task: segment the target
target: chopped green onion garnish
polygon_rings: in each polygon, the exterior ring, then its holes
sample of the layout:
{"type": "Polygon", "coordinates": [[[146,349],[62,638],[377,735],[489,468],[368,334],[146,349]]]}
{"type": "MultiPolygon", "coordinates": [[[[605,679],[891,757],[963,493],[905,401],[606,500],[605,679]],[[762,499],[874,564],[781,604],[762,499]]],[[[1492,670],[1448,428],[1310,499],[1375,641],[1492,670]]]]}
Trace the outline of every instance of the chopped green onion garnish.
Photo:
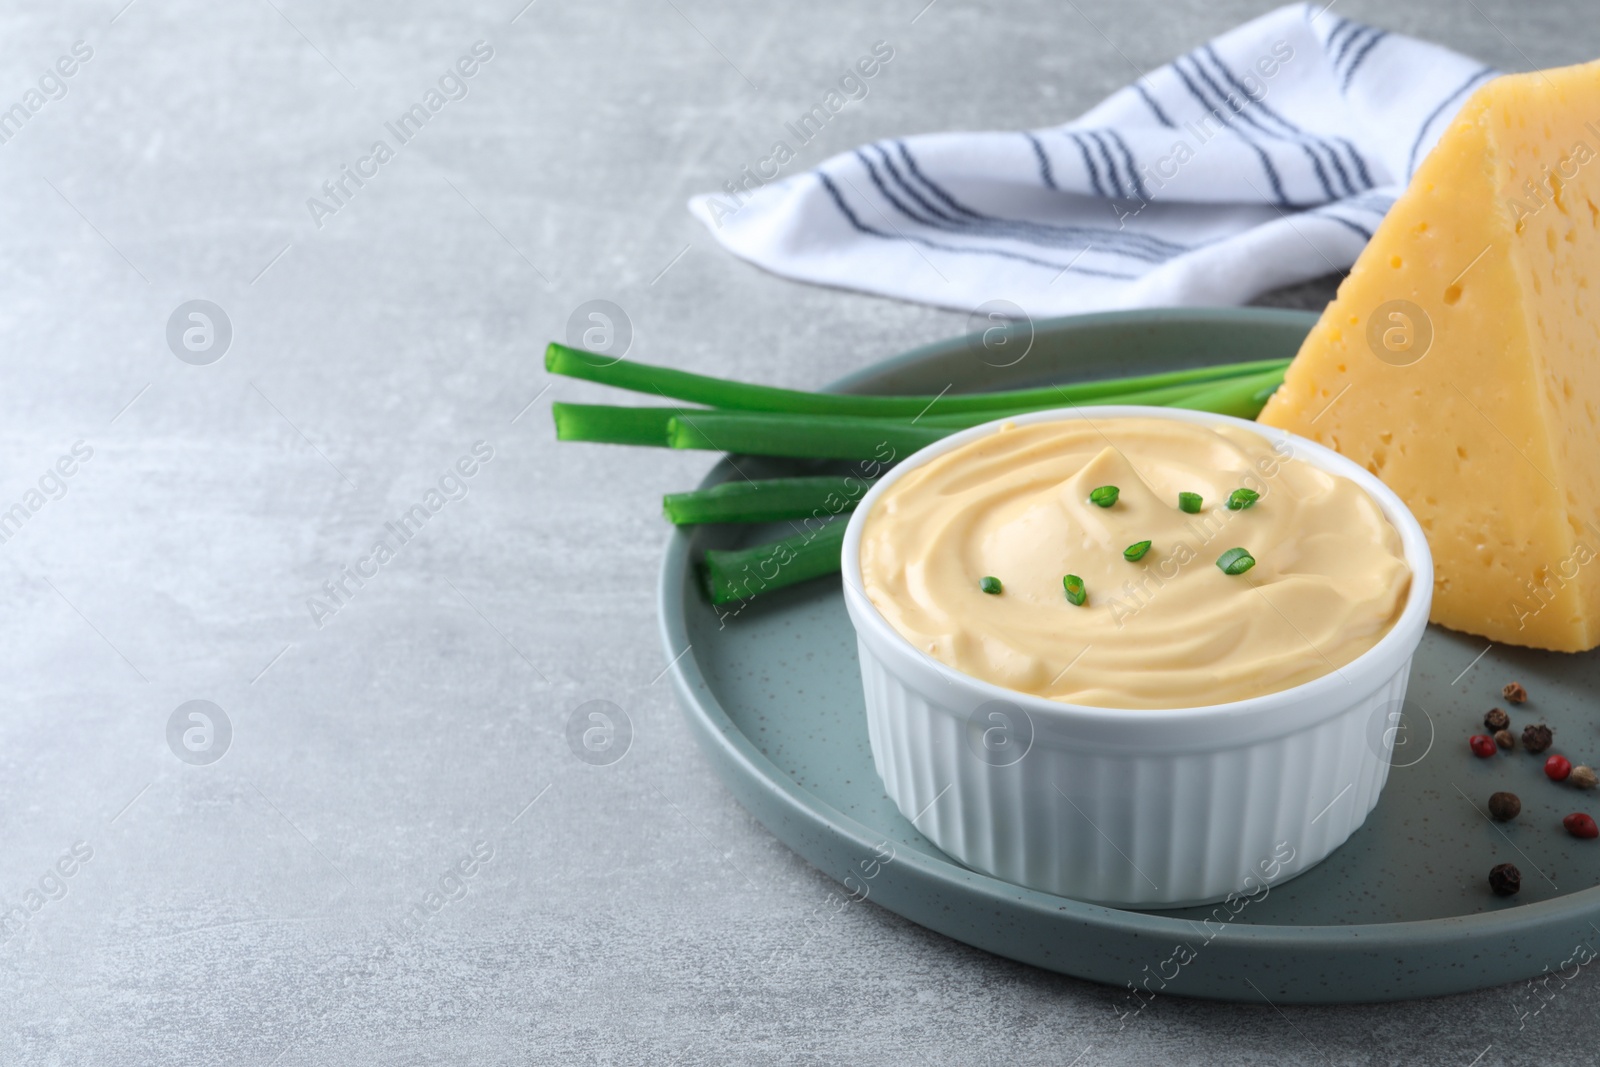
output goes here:
{"type": "Polygon", "coordinates": [[[1003,589],[1002,582],[997,578],[993,576],[985,576],[980,581],[980,589],[985,593],[993,595],[997,595],[1001,593],[1003,589]]]}
{"type": "Polygon", "coordinates": [[[1246,488],[1240,488],[1233,491],[1228,498],[1226,505],[1228,509],[1236,511],[1250,508],[1258,501],[1260,494],[1253,490],[1246,488]]]}
{"type": "Polygon", "coordinates": [[[1122,551],[1126,561],[1133,562],[1142,559],[1152,546],[1151,540],[1144,540],[1130,545],[1122,551]]]}
{"type": "Polygon", "coordinates": [[[1199,513],[1202,508],[1203,499],[1200,494],[1189,492],[1179,492],[1178,497],[1179,509],[1186,513],[1199,513]]]}
{"type": "Polygon", "coordinates": [[[1068,574],[1063,577],[1063,584],[1067,600],[1076,606],[1082,606],[1086,601],[1087,595],[1083,580],[1080,576],[1068,574]]]}
{"type": "Polygon", "coordinates": [[[1256,561],[1247,550],[1241,547],[1235,547],[1226,551],[1217,559],[1216,564],[1226,575],[1239,575],[1250,569],[1255,565],[1256,561]]]}
{"type": "Polygon", "coordinates": [[[1089,495],[1090,502],[1102,508],[1109,508],[1115,504],[1119,495],[1119,487],[1111,485],[1094,488],[1089,495]]]}

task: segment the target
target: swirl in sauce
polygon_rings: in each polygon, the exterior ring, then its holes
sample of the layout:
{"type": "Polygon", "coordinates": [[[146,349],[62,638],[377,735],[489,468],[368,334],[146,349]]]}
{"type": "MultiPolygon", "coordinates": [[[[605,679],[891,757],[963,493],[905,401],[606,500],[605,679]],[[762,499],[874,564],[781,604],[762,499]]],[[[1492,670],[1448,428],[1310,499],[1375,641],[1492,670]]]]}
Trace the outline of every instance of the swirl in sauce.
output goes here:
{"type": "Polygon", "coordinates": [[[951,667],[1005,688],[1073,704],[1127,709],[1205,706],[1276,692],[1336,671],[1369,649],[1392,627],[1403,609],[1411,579],[1397,532],[1361,486],[1286,454],[1255,433],[1229,424],[1210,426],[1151,417],[1112,417],[1005,426],[910,470],[885,490],[863,526],[860,554],[864,591],[887,621],[916,647],[951,667]],[[1244,574],[1228,576],[1214,564],[1218,555],[1235,546],[1246,548],[1258,563],[1244,574]],[[1083,577],[1089,596],[1083,607],[1067,602],[1061,580],[1068,573],[1083,577]],[[1228,511],[1228,495],[1242,486],[1261,494],[1248,510],[1228,511]],[[1090,491],[1105,484],[1120,487],[1119,500],[1108,509],[1089,502],[1090,491]],[[1203,495],[1202,512],[1186,514],[1176,504],[1182,490],[1203,495]],[[1137,563],[1123,559],[1124,548],[1147,539],[1154,545],[1137,563]],[[983,593],[978,582],[991,574],[1004,584],[1001,596],[983,593]]]}

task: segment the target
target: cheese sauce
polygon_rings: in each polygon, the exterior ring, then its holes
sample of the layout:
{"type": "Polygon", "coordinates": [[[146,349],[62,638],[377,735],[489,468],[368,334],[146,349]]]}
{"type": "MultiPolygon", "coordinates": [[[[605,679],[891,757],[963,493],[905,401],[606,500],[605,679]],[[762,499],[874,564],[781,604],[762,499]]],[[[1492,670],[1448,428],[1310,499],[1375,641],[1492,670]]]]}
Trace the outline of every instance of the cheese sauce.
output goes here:
{"type": "Polygon", "coordinates": [[[1065,702],[1111,708],[1172,708],[1217,704],[1276,692],[1336,671],[1372,647],[1394,625],[1405,604],[1411,577],[1397,534],[1373,499],[1357,484],[1298,459],[1249,430],[1141,416],[1010,425],[918,466],[886,488],[864,523],[859,552],[865,592],[890,624],[918,648],[951,667],[1006,688],[1065,702]],[[1245,548],[1257,563],[1242,574],[1226,575],[1215,560],[1234,547],[1245,548]],[[1082,607],[1070,603],[1062,586],[1067,574],[1081,576],[1088,596],[1082,607]],[[1253,507],[1229,511],[1226,500],[1240,487],[1260,494],[1253,507]],[[1092,489],[1109,485],[1120,489],[1115,505],[1104,509],[1089,500],[1092,489]],[[1204,501],[1198,514],[1179,510],[1179,492],[1199,493],[1204,501]],[[1124,548],[1148,539],[1153,545],[1137,563],[1124,559],[1124,548]],[[1000,579],[1003,591],[995,596],[979,588],[986,575],[1000,579]]]}

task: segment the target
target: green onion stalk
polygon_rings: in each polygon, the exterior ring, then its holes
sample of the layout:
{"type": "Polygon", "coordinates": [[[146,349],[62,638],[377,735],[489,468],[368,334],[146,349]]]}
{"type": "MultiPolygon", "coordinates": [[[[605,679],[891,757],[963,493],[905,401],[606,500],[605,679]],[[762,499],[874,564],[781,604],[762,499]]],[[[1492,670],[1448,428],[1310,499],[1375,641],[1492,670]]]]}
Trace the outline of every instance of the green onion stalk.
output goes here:
{"type": "Polygon", "coordinates": [[[874,396],[821,393],[750,384],[626,360],[617,360],[552,342],[546,352],[546,369],[553,373],[668,399],[732,410],[896,418],[932,414],[935,404],[940,414],[991,411],[1010,411],[1061,406],[1165,387],[1219,382],[1253,374],[1282,373],[1290,361],[1286,359],[1245,362],[1100,381],[975,394],[945,394],[910,396],[874,396]]]}
{"type": "Polygon", "coordinates": [[[674,525],[692,525],[714,523],[756,523],[808,518],[819,514],[844,514],[852,510],[873,484],[873,480],[852,475],[814,476],[731,481],[702,489],[666,495],[663,499],[664,514],[674,525]]]}
{"type": "Polygon", "coordinates": [[[704,586],[713,604],[721,605],[839,571],[846,522],[839,518],[779,541],[738,550],[708,550],[700,570],[704,586]]]}

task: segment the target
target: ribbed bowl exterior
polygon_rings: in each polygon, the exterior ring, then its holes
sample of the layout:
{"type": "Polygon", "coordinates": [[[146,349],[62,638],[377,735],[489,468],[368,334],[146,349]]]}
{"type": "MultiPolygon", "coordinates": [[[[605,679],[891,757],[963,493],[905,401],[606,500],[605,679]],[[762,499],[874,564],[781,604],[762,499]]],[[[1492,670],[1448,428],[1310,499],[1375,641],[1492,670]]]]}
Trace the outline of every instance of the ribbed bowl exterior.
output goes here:
{"type": "Polygon", "coordinates": [[[973,704],[940,703],[904,683],[863,640],[858,642],[872,754],[888,795],[924,836],[970,867],[1037,890],[1123,907],[1164,907],[1213,902],[1291,877],[1325,858],[1359,827],[1376,804],[1388,773],[1394,733],[1388,725],[1404,698],[1409,664],[1322,721],[1281,735],[1206,751],[1109,752],[1074,743],[1071,732],[1034,728],[1028,749],[1014,762],[984,756],[985,731],[1007,728],[973,716],[973,704]]]}
{"type": "MultiPolygon", "coordinates": [[[[1432,560],[1422,528],[1397,496],[1369,472],[1330,450],[1286,432],[1230,417],[1175,409],[1107,406],[1090,409],[1097,421],[1133,415],[1248,427],[1283,452],[1356,482],[1373,497],[1397,531],[1411,572],[1411,587],[1399,618],[1372,649],[1336,670],[1291,689],[1226,704],[1167,710],[1119,710],[1063,704],[997,687],[943,665],[913,647],[890,626],[862,589],[859,550],[862,529],[878,499],[906,470],[993,431],[996,424],[972,428],[936,442],[891,469],[862,499],[847,527],[842,553],[845,603],[857,635],[871,750],[887,794],[924,836],[973,869],[1045,892],[1121,907],[1170,907],[1214,902],[1290,878],[1324,859],[1364,822],[1386,782],[1413,655],[1426,629],[1433,584],[1432,560]]],[[[1034,413],[1009,420],[1019,424],[1087,417],[1084,409],[1034,413]]]]}

